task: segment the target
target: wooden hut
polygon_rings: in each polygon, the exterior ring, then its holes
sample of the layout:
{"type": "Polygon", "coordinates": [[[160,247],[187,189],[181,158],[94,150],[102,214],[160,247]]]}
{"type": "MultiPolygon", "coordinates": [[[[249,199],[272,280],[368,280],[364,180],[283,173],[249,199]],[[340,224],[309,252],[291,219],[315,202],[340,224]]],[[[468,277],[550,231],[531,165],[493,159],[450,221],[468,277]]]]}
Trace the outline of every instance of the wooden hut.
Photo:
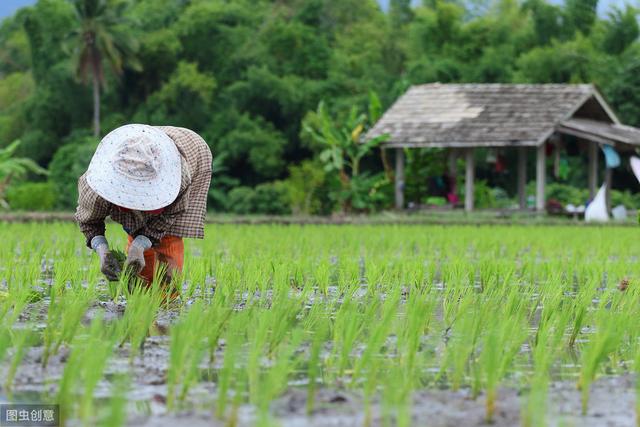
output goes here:
{"type": "MultiPolygon", "coordinates": [[[[404,149],[428,147],[448,148],[450,169],[455,167],[455,157],[463,155],[466,161],[465,186],[465,210],[473,210],[474,177],[475,173],[474,150],[481,147],[510,148],[517,150],[518,201],[521,208],[525,208],[526,160],[529,152],[536,151],[536,209],[540,211],[545,208],[546,144],[559,140],[562,134],[576,136],[588,153],[588,183],[591,194],[595,194],[598,184],[597,180],[599,143],[611,145],[618,151],[629,151],[640,145],[640,129],[622,125],[593,84],[444,84],[436,83],[413,86],[397,100],[368,133],[367,138],[388,133],[389,139],[383,146],[396,152],[395,204],[398,209],[404,208],[404,149]]],[[[611,172],[607,169],[605,181],[611,186],[611,172]]]]}

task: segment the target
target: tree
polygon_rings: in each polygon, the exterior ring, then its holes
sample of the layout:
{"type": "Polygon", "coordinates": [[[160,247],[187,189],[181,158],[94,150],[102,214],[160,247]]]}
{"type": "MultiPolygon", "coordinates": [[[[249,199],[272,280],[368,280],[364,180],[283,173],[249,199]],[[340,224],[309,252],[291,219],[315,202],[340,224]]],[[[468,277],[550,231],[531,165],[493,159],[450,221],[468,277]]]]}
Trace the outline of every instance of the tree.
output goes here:
{"type": "Polygon", "coordinates": [[[123,10],[127,3],[104,0],[73,0],[77,19],[76,23],[77,27],[69,35],[75,39],[76,69],[77,76],[86,83],[90,75],[93,89],[93,104],[94,114],[93,118],[94,136],[100,137],[100,89],[106,87],[104,67],[105,61],[116,75],[121,75],[125,64],[135,68],[140,68],[135,55],[137,48],[137,41],[126,34],[123,10]]]}
{"type": "MultiPolygon", "coordinates": [[[[358,113],[356,107],[352,107],[345,120],[336,120],[331,117],[324,102],[320,102],[316,112],[309,114],[303,123],[303,132],[307,133],[320,148],[319,160],[324,164],[324,168],[327,173],[336,173],[340,183],[340,189],[333,197],[340,202],[343,212],[371,210],[375,207],[376,202],[380,201],[380,187],[390,182],[384,173],[372,174],[361,171],[360,165],[365,156],[387,139],[387,134],[366,140],[363,139],[365,128],[370,122],[365,114],[358,113]]],[[[375,111],[375,106],[370,109],[375,111]]]]}
{"type": "Polygon", "coordinates": [[[620,54],[637,39],[640,34],[640,29],[637,20],[638,10],[632,7],[627,4],[625,10],[615,7],[609,12],[609,20],[605,22],[606,33],[603,43],[603,50],[612,54],[620,54]]]}
{"type": "Polygon", "coordinates": [[[579,31],[586,35],[588,35],[597,17],[597,10],[598,0],[566,0],[566,5],[565,9],[567,22],[574,31],[579,31]]]}
{"type": "Polygon", "coordinates": [[[5,200],[4,196],[7,188],[13,179],[20,179],[26,176],[30,172],[43,175],[48,173],[29,158],[21,158],[15,157],[15,153],[21,142],[18,140],[6,146],[6,148],[0,149],[0,206],[4,207],[8,206],[5,200]]]}

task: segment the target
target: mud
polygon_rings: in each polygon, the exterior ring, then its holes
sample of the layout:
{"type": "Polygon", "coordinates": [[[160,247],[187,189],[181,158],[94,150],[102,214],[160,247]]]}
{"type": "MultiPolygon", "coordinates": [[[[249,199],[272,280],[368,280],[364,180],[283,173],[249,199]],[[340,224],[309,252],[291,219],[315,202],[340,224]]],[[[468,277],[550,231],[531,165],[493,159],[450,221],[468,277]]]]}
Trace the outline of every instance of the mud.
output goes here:
{"type": "MultiPolygon", "coordinates": [[[[117,375],[127,374],[130,384],[128,415],[128,425],[157,427],[178,425],[201,426],[229,425],[226,420],[218,420],[213,415],[217,394],[217,388],[213,374],[223,359],[224,343],[220,343],[215,353],[214,364],[210,365],[208,359],[202,361],[200,381],[190,389],[184,404],[177,413],[167,410],[167,375],[169,364],[169,329],[179,312],[175,310],[161,310],[156,320],[157,335],[146,338],[141,354],[130,361],[128,344],[118,347],[111,358],[103,379],[97,386],[95,398],[106,406],[112,394],[112,379],[117,375]]],[[[526,384],[519,384],[520,379],[512,379],[499,393],[495,418],[492,424],[485,422],[485,398],[482,394],[473,400],[469,389],[458,390],[440,389],[434,384],[414,392],[411,414],[411,425],[425,425],[438,427],[469,426],[521,426],[521,413],[527,399],[526,384]]],[[[325,426],[396,425],[386,422],[388,415],[378,397],[366,408],[361,393],[347,389],[319,387],[315,396],[313,410],[307,414],[306,378],[298,378],[290,383],[288,390],[271,404],[270,415],[278,424],[286,427],[325,426]]],[[[635,426],[635,379],[630,375],[601,377],[593,383],[587,414],[581,415],[580,394],[573,379],[553,382],[549,390],[547,410],[547,424],[553,426],[635,426]]],[[[42,367],[43,347],[37,346],[28,349],[16,373],[11,401],[30,403],[53,400],[70,351],[64,346],[50,358],[47,367],[42,367]]],[[[84,314],[83,323],[88,324],[99,312],[106,323],[121,317],[126,309],[126,301],[95,301],[84,314]]],[[[44,327],[49,301],[45,298],[28,306],[17,326],[29,323],[44,327]]],[[[241,426],[255,425],[258,419],[257,408],[245,403],[237,409],[237,424],[241,426]]],[[[330,289],[327,296],[316,296],[320,298],[341,299],[337,289],[330,289]]],[[[0,379],[5,377],[10,365],[6,362],[0,365],[0,379]]],[[[0,401],[8,401],[7,392],[0,385],[0,401]]],[[[242,309],[243,301],[249,295],[241,295],[237,309],[242,309]]],[[[10,351],[6,360],[12,360],[10,351]]]]}
{"type": "MultiPolygon", "coordinates": [[[[170,413],[166,406],[167,390],[166,381],[169,358],[169,338],[165,336],[151,336],[146,341],[143,353],[130,364],[128,346],[124,345],[116,351],[105,374],[105,379],[97,386],[96,399],[107,401],[111,393],[111,386],[108,380],[118,373],[129,373],[132,388],[129,394],[128,425],[158,427],[179,425],[200,426],[225,426],[227,421],[217,420],[213,415],[217,394],[215,381],[203,380],[191,389],[184,405],[180,411],[170,413]]],[[[593,383],[587,415],[581,416],[580,392],[576,388],[574,381],[561,381],[552,383],[549,390],[547,413],[548,426],[635,426],[635,379],[630,375],[602,377],[593,383]]],[[[485,420],[484,394],[473,399],[469,389],[458,390],[420,389],[413,394],[412,425],[427,425],[435,427],[472,426],[521,426],[521,413],[526,401],[526,391],[510,387],[500,389],[494,423],[488,424],[485,420]]],[[[291,382],[289,389],[271,404],[270,411],[271,417],[284,427],[321,426],[363,426],[367,417],[362,394],[347,389],[319,388],[316,393],[313,412],[307,414],[307,392],[303,381],[291,382]]],[[[69,351],[64,347],[51,358],[47,367],[42,367],[42,347],[32,347],[27,353],[15,377],[13,401],[35,402],[55,395],[57,382],[61,377],[69,351]]],[[[258,417],[256,408],[246,404],[239,407],[237,413],[238,426],[255,426],[258,417]]],[[[371,404],[368,413],[371,426],[385,426],[385,410],[377,397],[371,404]]],[[[223,348],[219,348],[216,360],[221,360],[223,348]]],[[[4,376],[7,366],[1,366],[0,377],[4,376]]],[[[205,360],[202,367],[204,373],[209,367],[205,360]]],[[[3,389],[0,400],[7,400],[3,389]]]]}

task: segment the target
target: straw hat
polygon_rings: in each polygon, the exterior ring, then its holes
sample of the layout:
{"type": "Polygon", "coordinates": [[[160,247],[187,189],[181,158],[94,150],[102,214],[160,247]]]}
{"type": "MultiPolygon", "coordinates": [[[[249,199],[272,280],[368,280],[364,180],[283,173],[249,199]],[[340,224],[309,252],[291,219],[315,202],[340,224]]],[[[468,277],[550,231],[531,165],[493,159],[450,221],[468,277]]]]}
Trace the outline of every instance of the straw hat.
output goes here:
{"type": "Polygon", "coordinates": [[[104,137],[96,149],[86,174],[87,183],[99,196],[112,203],[125,208],[136,210],[156,210],[167,206],[173,202],[178,195],[181,184],[181,161],[180,154],[173,140],[165,133],[148,125],[132,124],[117,128],[104,137]]]}

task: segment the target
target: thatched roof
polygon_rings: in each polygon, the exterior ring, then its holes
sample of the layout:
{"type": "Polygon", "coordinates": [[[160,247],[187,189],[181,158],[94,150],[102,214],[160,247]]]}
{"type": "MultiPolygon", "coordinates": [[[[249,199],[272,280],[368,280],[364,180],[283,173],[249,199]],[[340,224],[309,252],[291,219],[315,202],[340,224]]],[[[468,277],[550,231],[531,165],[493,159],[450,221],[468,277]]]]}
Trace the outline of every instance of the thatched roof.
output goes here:
{"type": "Polygon", "coordinates": [[[392,147],[425,147],[536,146],[541,144],[566,121],[573,118],[588,119],[599,122],[605,127],[619,123],[617,118],[593,85],[547,84],[436,84],[412,86],[383,116],[367,134],[367,139],[387,133],[390,138],[385,145],[392,147]]]}

